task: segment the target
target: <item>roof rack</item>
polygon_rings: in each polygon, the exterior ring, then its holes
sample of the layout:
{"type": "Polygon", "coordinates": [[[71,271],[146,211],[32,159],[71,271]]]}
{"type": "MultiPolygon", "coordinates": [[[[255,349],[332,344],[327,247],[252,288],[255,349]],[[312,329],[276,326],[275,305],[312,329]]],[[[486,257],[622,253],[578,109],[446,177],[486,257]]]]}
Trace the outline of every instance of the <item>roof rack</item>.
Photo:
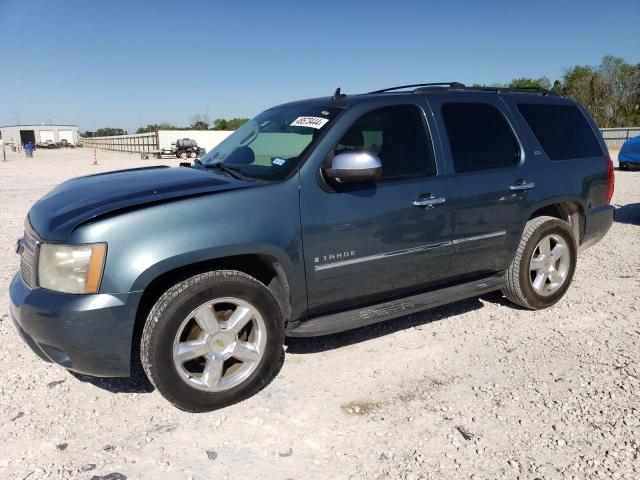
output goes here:
{"type": "Polygon", "coordinates": [[[388,92],[398,90],[417,87],[432,87],[439,86],[437,87],[460,88],[465,88],[464,84],[457,82],[439,82],[437,83],[426,83],[412,84],[393,87],[383,89],[374,91],[368,92],[368,94],[375,94],[388,92]]]}
{"type": "Polygon", "coordinates": [[[370,92],[367,94],[374,94],[385,93],[403,89],[414,88],[414,93],[421,93],[454,89],[459,90],[496,93],[496,94],[505,93],[535,93],[547,96],[561,96],[556,92],[539,87],[521,87],[517,88],[503,87],[471,86],[467,86],[459,82],[438,82],[436,83],[425,83],[405,85],[387,88],[370,92]]]}
{"type": "MultiPolygon", "coordinates": [[[[487,92],[499,94],[502,93],[537,93],[546,96],[560,96],[560,94],[556,92],[539,87],[496,87],[474,86],[470,86],[468,87],[464,87],[464,90],[473,91],[487,92]]],[[[428,90],[426,89],[416,89],[414,93],[421,93],[428,90]]]]}

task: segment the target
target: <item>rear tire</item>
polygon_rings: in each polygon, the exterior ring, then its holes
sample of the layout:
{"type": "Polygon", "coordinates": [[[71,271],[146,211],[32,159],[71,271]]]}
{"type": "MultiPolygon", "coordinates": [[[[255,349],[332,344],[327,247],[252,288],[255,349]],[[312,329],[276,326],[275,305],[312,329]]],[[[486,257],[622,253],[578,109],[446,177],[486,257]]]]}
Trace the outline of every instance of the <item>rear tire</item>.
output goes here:
{"type": "Polygon", "coordinates": [[[232,270],[220,270],[196,275],[173,286],[160,297],[149,314],[143,330],[141,345],[141,361],[149,380],[165,398],[179,409],[191,412],[205,412],[228,406],[252,396],[268,384],[279,370],[283,357],[284,329],[283,317],[278,303],[266,286],[247,274],[232,270]]]}
{"type": "Polygon", "coordinates": [[[506,284],[503,293],[511,302],[529,309],[536,310],[549,307],[558,302],[564,295],[568,289],[574,275],[577,257],[577,248],[575,238],[567,222],[548,216],[541,216],[530,220],[526,224],[516,253],[505,275],[506,284]]]}

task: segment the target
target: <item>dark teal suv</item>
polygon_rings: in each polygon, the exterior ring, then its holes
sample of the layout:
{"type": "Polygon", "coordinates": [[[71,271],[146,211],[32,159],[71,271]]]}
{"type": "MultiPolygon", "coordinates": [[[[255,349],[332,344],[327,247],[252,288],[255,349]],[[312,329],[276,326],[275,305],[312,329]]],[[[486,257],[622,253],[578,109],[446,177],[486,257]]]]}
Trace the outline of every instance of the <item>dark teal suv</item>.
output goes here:
{"type": "Polygon", "coordinates": [[[341,94],[286,104],[262,112],[198,161],[186,166],[138,168],[72,179],[58,186],[31,208],[17,249],[22,264],[10,287],[11,309],[19,333],[40,357],[75,371],[98,376],[127,376],[138,351],[148,379],[170,401],[183,410],[206,411],[247,398],[271,380],[282,357],[284,337],[332,334],[499,289],[510,301],[529,309],[547,308],[559,301],[568,289],[575,270],[578,252],[603,238],[612,223],[613,166],[595,123],[579,104],[546,91],[469,87],[453,83],[411,85],[358,95],[341,94]]]}

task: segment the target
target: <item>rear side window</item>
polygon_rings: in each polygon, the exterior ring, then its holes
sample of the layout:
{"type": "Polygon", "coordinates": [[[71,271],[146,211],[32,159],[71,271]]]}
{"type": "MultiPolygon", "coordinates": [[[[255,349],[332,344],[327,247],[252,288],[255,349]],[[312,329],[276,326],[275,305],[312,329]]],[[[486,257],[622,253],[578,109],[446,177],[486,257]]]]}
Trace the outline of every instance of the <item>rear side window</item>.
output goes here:
{"type": "Polygon", "coordinates": [[[512,131],[503,114],[495,107],[489,104],[481,103],[447,103],[442,105],[441,110],[447,133],[456,172],[461,172],[506,167],[516,164],[520,159],[520,150],[519,145],[512,131]]]}
{"type": "Polygon", "coordinates": [[[334,150],[335,155],[348,151],[366,151],[378,156],[382,164],[382,179],[410,176],[436,175],[436,166],[431,141],[420,108],[414,105],[397,105],[376,109],[366,114],[355,122],[336,146],[334,150]]]}
{"type": "Polygon", "coordinates": [[[577,107],[570,105],[534,104],[519,103],[517,107],[541,145],[548,157],[552,160],[562,160],[591,157],[604,155],[602,150],[589,124],[583,114],[577,107]]]}

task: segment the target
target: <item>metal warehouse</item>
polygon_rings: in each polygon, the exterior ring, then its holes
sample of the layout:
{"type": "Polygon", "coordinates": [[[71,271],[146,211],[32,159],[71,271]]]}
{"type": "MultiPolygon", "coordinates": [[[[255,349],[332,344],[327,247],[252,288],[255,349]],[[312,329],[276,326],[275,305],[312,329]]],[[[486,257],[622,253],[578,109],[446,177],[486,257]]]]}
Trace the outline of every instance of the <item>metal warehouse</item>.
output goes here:
{"type": "Polygon", "coordinates": [[[35,144],[44,143],[49,140],[55,143],[65,140],[72,144],[77,145],[79,137],[78,130],[78,126],[72,125],[48,125],[42,124],[40,125],[18,125],[4,126],[0,127],[0,137],[6,146],[16,145],[24,145],[30,141],[35,144]]]}

